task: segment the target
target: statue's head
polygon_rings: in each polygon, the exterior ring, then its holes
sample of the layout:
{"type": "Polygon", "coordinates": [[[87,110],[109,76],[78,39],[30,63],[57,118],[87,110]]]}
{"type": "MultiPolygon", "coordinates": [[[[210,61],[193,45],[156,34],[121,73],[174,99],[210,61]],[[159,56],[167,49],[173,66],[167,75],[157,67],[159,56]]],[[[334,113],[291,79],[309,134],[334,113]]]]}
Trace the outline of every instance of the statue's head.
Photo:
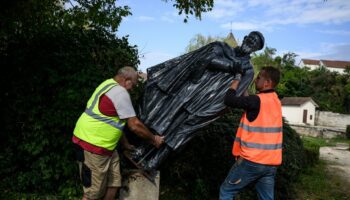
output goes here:
{"type": "Polygon", "coordinates": [[[261,50],[264,46],[264,37],[261,32],[255,31],[253,31],[248,34],[250,35],[245,36],[241,46],[241,49],[244,53],[249,54],[258,50],[261,50]]]}

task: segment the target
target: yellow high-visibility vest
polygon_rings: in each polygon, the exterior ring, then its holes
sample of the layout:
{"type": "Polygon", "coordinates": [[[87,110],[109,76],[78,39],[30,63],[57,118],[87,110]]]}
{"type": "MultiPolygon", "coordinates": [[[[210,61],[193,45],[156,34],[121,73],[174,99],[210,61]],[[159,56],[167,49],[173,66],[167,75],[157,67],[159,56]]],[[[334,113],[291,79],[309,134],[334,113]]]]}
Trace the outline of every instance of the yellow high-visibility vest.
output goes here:
{"type": "Polygon", "coordinates": [[[111,150],[115,149],[119,140],[123,133],[123,129],[125,125],[125,120],[120,120],[118,116],[107,116],[101,113],[99,109],[99,105],[100,97],[112,88],[119,84],[113,79],[108,79],[99,85],[95,90],[88,102],[85,112],[82,113],[76,124],[74,131],[74,135],[84,141],[96,146],[111,150]]]}

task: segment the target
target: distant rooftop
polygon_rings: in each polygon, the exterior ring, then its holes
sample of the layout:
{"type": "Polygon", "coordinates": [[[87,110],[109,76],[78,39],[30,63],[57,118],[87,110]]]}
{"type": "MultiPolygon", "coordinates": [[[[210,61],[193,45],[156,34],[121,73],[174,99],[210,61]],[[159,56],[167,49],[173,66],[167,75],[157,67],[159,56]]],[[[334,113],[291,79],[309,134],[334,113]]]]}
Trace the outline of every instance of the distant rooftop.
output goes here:
{"type": "Polygon", "coordinates": [[[302,62],[306,65],[324,65],[325,67],[332,68],[340,68],[344,69],[348,66],[350,66],[350,61],[346,61],[332,60],[321,60],[305,59],[301,59],[302,62]]]}
{"type": "Polygon", "coordinates": [[[309,101],[310,101],[317,107],[319,106],[313,101],[314,100],[310,97],[284,97],[281,101],[282,105],[301,105],[309,101]]]}
{"type": "Polygon", "coordinates": [[[230,32],[226,38],[225,41],[227,43],[232,47],[237,47],[238,45],[236,40],[232,32],[230,32]]]}
{"type": "Polygon", "coordinates": [[[338,68],[342,68],[344,69],[348,66],[350,66],[350,61],[344,61],[328,60],[321,60],[322,63],[327,67],[338,68]]]}
{"type": "Polygon", "coordinates": [[[320,60],[305,59],[302,59],[302,60],[304,64],[313,65],[319,65],[320,61],[320,60]]]}

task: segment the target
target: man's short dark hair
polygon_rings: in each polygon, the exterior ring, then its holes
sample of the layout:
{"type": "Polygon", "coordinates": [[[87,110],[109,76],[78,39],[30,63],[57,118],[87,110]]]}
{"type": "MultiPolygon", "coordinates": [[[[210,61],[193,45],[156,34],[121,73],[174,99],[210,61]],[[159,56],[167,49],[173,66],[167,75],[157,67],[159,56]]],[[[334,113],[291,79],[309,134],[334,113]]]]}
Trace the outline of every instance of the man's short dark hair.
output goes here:
{"type": "Polygon", "coordinates": [[[275,67],[269,66],[265,66],[267,67],[264,67],[260,70],[264,70],[265,74],[264,75],[268,76],[264,78],[266,78],[270,79],[273,83],[273,87],[276,87],[278,84],[280,80],[280,70],[275,67]]]}

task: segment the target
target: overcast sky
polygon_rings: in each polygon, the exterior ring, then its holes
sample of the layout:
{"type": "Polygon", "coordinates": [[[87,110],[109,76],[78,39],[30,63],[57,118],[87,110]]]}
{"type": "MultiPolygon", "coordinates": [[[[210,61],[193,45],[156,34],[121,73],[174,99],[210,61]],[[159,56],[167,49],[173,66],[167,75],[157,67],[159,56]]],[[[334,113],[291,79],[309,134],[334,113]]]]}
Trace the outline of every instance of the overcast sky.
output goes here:
{"type": "Polygon", "coordinates": [[[183,54],[190,40],[197,34],[201,34],[205,36],[213,36],[226,37],[231,30],[240,43],[245,35],[254,30],[262,32],[265,37],[265,45],[277,49],[278,56],[288,52],[293,52],[299,55],[298,59],[303,58],[338,60],[345,60],[350,61],[350,0],[226,0],[214,0],[214,7],[212,11],[203,15],[201,21],[191,16],[187,23],[183,22],[184,16],[179,16],[177,11],[172,5],[172,1],[152,0],[120,0],[117,4],[130,6],[132,14],[123,20],[116,35],[121,36],[129,35],[129,43],[138,46],[139,52],[142,56],[139,69],[143,71],[154,65],[183,54]]]}

